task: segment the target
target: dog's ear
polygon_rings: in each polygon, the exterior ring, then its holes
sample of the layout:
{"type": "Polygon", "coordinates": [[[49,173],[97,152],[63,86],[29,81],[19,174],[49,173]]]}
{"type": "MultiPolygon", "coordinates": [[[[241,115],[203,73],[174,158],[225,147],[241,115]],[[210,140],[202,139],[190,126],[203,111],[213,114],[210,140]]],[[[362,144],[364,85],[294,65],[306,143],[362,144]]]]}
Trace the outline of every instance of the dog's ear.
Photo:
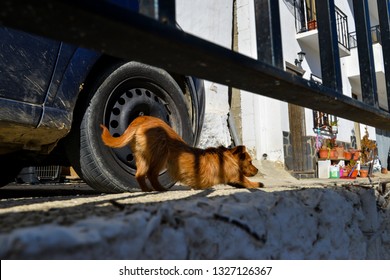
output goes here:
{"type": "Polygon", "coordinates": [[[244,145],[241,145],[237,146],[231,149],[231,151],[233,155],[240,154],[244,154],[246,151],[246,147],[244,145]]]}

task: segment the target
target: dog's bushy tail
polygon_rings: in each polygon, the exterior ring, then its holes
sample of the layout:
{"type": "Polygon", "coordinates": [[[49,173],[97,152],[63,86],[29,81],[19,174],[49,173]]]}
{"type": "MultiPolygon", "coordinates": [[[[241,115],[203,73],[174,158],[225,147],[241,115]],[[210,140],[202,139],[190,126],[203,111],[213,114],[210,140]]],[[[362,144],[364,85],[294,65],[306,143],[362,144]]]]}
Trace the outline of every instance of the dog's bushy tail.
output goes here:
{"type": "Polygon", "coordinates": [[[99,126],[101,127],[103,131],[101,136],[104,144],[112,148],[120,148],[125,146],[130,142],[132,137],[134,133],[133,129],[129,126],[126,130],[121,136],[117,137],[113,137],[110,133],[108,129],[102,124],[99,126]]]}

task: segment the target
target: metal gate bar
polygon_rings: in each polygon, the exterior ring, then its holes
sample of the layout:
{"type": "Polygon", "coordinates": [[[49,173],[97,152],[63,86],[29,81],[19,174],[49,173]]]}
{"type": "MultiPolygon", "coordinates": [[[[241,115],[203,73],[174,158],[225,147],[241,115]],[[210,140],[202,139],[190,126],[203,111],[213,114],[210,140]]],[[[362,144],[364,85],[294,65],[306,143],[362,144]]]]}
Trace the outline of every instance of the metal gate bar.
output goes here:
{"type": "Polygon", "coordinates": [[[175,27],[176,23],[175,3],[175,0],[166,0],[164,1],[159,1],[158,13],[160,22],[162,22],[164,24],[168,24],[175,27]]]}
{"type": "MultiPolygon", "coordinates": [[[[2,8],[0,14],[0,24],[64,41],[106,53],[114,56],[132,60],[136,60],[164,68],[169,71],[198,77],[309,108],[321,111],[380,128],[390,130],[390,113],[377,108],[375,104],[366,104],[340,94],[338,82],[335,87],[327,85],[320,85],[293,75],[262,61],[258,61],[186,33],[173,27],[130,11],[127,11],[103,1],[52,0],[44,1],[8,0],[2,2],[2,8]]],[[[262,15],[267,14],[270,10],[263,10],[262,15]]],[[[332,73],[332,77],[337,77],[338,73],[332,73]]],[[[389,51],[383,56],[390,56],[389,51]]],[[[366,63],[363,67],[370,67],[366,63]]]]}
{"type": "Polygon", "coordinates": [[[359,64],[360,73],[361,87],[363,102],[369,105],[374,107],[379,108],[378,101],[376,80],[374,60],[372,45],[371,28],[369,16],[368,5],[367,0],[354,0],[353,5],[355,17],[356,30],[359,64]]]}
{"type": "Polygon", "coordinates": [[[279,1],[271,0],[254,0],[255,10],[256,31],[257,39],[257,59],[265,63],[267,63],[283,70],[284,63],[283,58],[283,53],[281,32],[279,8],[279,1]],[[270,12],[263,12],[268,11],[270,12]]]}
{"type": "Polygon", "coordinates": [[[380,24],[380,32],[383,55],[385,72],[385,77],[387,93],[388,107],[390,111],[390,18],[389,20],[390,5],[389,0],[377,0],[377,4],[380,24]]]}
{"type": "Polygon", "coordinates": [[[326,1],[320,0],[316,0],[318,36],[320,51],[321,68],[323,85],[335,90],[342,96],[342,83],[340,62],[339,58],[338,39],[336,21],[335,6],[333,0],[326,1]]]}

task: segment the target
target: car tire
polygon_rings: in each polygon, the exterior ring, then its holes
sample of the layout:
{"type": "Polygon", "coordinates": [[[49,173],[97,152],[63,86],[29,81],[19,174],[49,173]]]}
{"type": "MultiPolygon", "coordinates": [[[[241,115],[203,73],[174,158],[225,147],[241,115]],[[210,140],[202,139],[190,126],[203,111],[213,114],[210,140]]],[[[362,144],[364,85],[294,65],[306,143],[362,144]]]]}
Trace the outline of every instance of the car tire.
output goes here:
{"type": "MultiPolygon", "coordinates": [[[[135,177],[135,160],[129,147],[117,149],[112,149],[104,145],[101,139],[101,131],[100,124],[104,124],[109,130],[112,135],[117,136],[123,133],[132,120],[141,115],[151,115],[162,119],[170,125],[188,143],[194,143],[194,136],[188,108],[182,90],[170,74],[161,69],[136,62],[128,62],[102,75],[96,85],[92,88],[77,125],[72,128],[73,132],[68,142],[67,149],[71,163],[81,178],[97,191],[108,193],[114,193],[140,190],[135,177]]],[[[159,177],[159,181],[163,187],[168,188],[175,183],[166,171],[162,171],[159,177]]]]}

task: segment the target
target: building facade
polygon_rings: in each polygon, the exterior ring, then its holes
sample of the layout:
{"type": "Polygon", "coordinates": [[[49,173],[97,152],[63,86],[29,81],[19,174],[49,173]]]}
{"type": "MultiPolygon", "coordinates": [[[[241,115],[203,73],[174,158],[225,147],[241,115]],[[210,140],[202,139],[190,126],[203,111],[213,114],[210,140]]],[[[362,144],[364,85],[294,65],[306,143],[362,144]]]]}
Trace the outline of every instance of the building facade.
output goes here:
{"type": "MultiPolygon", "coordinates": [[[[390,148],[390,135],[388,131],[381,130],[335,116],[290,104],[281,101],[207,82],[207,101],[204,139],[213,139],[213,141],[203,140],[203,143],[213,145],[218,144],[229,145],[232,137],[229,138],[229,129],[234,132],[233,142],[245,144],[256,158],[283,162],[287,169],[298,175],[315,176],[317,151],[319,140],[336,137],[337,142],[348,148],[360,148],[360,140],[367,131],[370,139],[376,141],[378,149],[378,156],[383,167],[389,168],[388,163],[390,148]],[[337,122],[338,133],[332,133],[332,125],[337,122]]],[[[215,1],[198,0],[192,1],[178,0],[177,5],[177,14],[178,22],[184,30],[254,58],[257,57],[255,13],[255,0],[215,1]]],[[[319,50],[315,0],[279,0],[284,66],[285,70],[309,80],[321,83],[321,66],[319,50]]],[[[342,78],[342,86],[343,94],[362,101],[353,1],[349,0],[335,0],[338,40],[342,78]]],[[[382,55],[378,13],[376,1],[367,1],[370,20],[379,108],[389,111],[385,82],[384,60],[382,55]]]]}

